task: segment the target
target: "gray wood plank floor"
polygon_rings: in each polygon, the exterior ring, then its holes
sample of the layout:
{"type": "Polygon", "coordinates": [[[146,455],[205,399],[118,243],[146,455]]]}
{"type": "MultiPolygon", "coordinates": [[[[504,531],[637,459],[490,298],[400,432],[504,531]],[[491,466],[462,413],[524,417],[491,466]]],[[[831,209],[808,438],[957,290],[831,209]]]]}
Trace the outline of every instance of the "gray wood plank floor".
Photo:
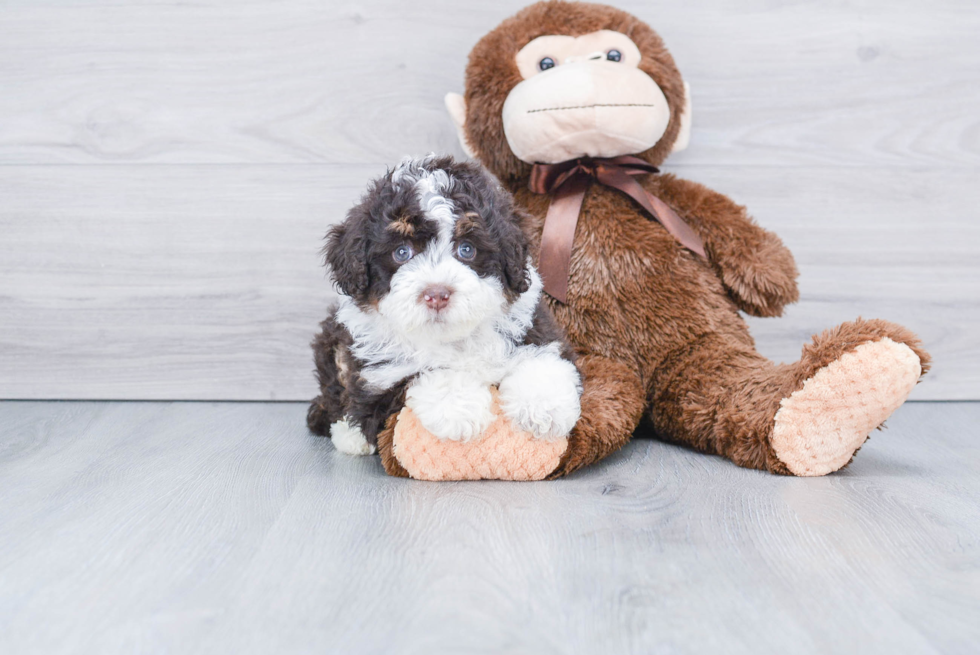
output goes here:
{"type": "Polygon", "coordinates": [[[792,479],[739,469],[727,462],[641,438],[605,462],[561,481],[540,483],[422,483],[385,477],[376,458],[350,459],[304,431],[302,404],[0,402],[0,653],[25,653],[753,653],[976,653],[980,643],[980,403],[909,403],[866,445],[850,469],[823,479],[792,479]]]}

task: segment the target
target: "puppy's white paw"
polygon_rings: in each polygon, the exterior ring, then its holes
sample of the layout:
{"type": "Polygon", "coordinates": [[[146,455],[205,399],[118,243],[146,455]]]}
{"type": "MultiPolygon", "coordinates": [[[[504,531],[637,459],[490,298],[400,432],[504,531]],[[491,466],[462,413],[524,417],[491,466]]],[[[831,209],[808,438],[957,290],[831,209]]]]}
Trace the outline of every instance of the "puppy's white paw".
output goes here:
{"type": "Polygon", "coordinates": [[[501,382],[499,387],[501,407],[516,425],[542,440],[553,440],[567,437],[579,418],[581,386],[579,373],[572,363],[561,358],[554,348],[536,348],[530,355],[521,359],[511,372],[501,382]]]}
{"type": "Polygon", "coordinates": [[[330,430],[331,440],[335,448],[339,451],[349,455],[354,455],[361,456],[374,454],[376,450],[374,446],[368,443],[366,438],[360,429],[355,425],[350,424],[346,418],[344,418],[332,424],[330,430]]]}
{"type": "Polygon", "coordinates": [[[458,441],[468,441],[482,435],[495,418],[492,412],[492,397],[488,385],[475,381],[473,375],[441,369],[424,373],[408,388],[406,395],[406,405],[411,408],[423,426],[437,438],[458,441]]]}

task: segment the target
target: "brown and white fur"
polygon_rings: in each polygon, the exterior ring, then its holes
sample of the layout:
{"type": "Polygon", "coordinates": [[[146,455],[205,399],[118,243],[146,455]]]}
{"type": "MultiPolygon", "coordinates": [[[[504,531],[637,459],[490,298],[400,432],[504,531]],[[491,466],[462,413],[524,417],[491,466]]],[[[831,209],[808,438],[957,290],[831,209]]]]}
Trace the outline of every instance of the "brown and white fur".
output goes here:
{"type": "Polygon", "coordinates": [[[350,454],[374,453],[378,434],[387,419],[407,404],[425,428],[439,438],[466,441],[480,436],[493,419],[490,386],[498,386],[501,409],[516,425],[541,439],[565,438],[579,417],[580,380],[571,352],[541,299],[541,279],[529,260],[528,245],[509,194],[478,165],[431,157],[406,160],[373,183],[364,197],[328,235],[325,255],[341,295],[312,343],[321,393],[311,404],[307,421],[312,432],[330,436],[337,449],[350,454]]]}

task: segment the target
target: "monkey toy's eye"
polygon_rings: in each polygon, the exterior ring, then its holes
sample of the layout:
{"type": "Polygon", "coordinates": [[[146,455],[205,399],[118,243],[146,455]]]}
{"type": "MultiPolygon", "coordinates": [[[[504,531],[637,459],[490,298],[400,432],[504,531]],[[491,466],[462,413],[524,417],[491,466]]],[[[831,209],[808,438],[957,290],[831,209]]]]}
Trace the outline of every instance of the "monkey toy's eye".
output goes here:
{"type": "Polygon", "coordinates": [[[476,249],[469,241],[463,241],[458,244],[457,253],[460,259],[466,261],[470,261],[474,259],[476,255],[476,249]]]}
{"type": "Polygon", "coordinates": [[[401,244],[392,253],[392,257],[396,263],[402,264],[410,260],[414,256],[414,252],[410,244],[401,244]]]}
{"type": "Polygon", "coordinates": [[[622,58],[621,52],[615,49],[613,49],[608,51],[606,55],[606,59],[613,62],[620,62],[622,58]]]}
{"type": "Polygon", "coordinates": [[[538,67],[541,71],[545,71],[552,68],[556,66],[555,61],[550,57],[545,57],[539,61],[538,67]]]}

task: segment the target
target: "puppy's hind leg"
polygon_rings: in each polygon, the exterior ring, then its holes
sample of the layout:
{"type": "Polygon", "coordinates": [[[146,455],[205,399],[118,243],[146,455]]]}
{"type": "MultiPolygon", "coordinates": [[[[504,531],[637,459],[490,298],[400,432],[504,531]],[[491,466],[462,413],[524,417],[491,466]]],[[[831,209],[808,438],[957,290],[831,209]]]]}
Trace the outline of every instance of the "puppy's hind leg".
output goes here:
{"type": "Polygon", "coordinates": [[[343,419],[347,405],[346,374],[345,358],[350,339],[346,330],[335,321],[331,312],[330,316],[321,323],[321,331],[315,338],[311,345],[313,351],[320,394],[312,401],[307,414],[307,425],[312,433],[321,436],[329,436],[331,425],[343,419]]]}
{"type": "Polygon", "coordinates": [[[364,434],[358,426],[345,417],[331,424],[330,430],[331,441],[337,450],[348,455],[370,455],[376,453],[376,447],[368,442],[364,434]]]}

